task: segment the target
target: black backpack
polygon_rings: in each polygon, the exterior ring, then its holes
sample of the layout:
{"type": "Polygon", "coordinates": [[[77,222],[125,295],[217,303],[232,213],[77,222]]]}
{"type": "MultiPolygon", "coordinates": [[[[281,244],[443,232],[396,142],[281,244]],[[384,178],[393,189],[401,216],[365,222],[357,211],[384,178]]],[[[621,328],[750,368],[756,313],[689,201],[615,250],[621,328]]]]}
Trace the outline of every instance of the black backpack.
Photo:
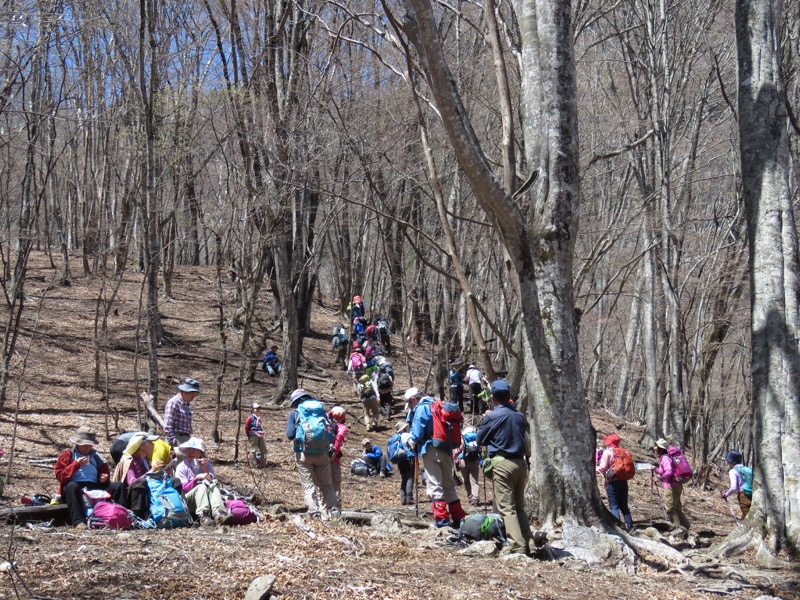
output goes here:
{"type": "Polygon", "coordinates": [[[480,513],[473,513],[464,519],[460,527],[460,532],[461,536],[477,541],[494,539],[507,544],[503,519],[499,514],[493,513],[486,514],[480,513]]]}
{"type": "Polygon", "coordinates": [[[377,387],[380,393],[385,393],[392,390],[393,384],[392,377],[387,373],[383,372],[378,376],[377,383],[377,387]]]}

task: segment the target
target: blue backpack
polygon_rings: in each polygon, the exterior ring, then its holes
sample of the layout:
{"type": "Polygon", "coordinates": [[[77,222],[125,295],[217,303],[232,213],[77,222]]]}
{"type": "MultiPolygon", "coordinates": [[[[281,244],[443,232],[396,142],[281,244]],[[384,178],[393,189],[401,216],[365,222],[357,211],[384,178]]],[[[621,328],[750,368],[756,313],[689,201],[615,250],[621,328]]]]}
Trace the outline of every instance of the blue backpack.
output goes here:
{"type": "Polygon", "coordinates": [[[185,502],[179,491],[173,487],[169,478],[163,477],[148,477],[147,482],[150,495],[150,517],[158,529],[192,526],[192,518],[185,502]]]}
{"type": "Polygon", "coordinates": [[[744,483],[742,490],[746,497],[752,498],[753,486],[753,473],[752,468],[742,465],[734,467],[739,474],[742,478],[744,483]]]}
{"type": "Polygon", "coordinates": [[[480,448],[477,441],[477,431],[468,431],[463,434],[463,439],[464,443],[463,448],[463,454],[465,458],[469,457],[471,458],[480,456],[480,448]]]}
{"type": "Polygon", "coordinates": [[[315,399],[310,399],[302,402],[296,407],[297,417],[294,450],[310,454],[322,454],[328,452],[332,445],[335,438],[333,425],[327,414],[323,403],[315,399]]]}
{"type": "Polygon", "coordinates": [[[413,457],[413,452],[403,442],[401,433],[397,433],[390,438],[387,443],[387,455],[390,462],[394,464],[409,460],[413,457]]]}

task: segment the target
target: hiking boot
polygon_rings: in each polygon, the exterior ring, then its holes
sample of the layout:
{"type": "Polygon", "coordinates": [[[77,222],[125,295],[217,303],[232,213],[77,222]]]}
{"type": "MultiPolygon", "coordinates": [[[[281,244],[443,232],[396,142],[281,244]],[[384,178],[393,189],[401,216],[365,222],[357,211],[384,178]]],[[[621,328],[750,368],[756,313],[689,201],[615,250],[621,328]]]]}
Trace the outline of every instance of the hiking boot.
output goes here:
{"type": "Polygon", "coordinates": [[[219,526],[233,525],[234,521],[234,515],[230,513],[225,513],[221,512],[216,515],[215,514],[214,523],[219,526]]]}
{"type": "Polygon", "coordinates": [[[75,524],[74,523],[73,528],[76,530],[85,530],[89,528],[85,522],[80,522],[75,524]]]}
{"type": "Polygon", "coordinates": [[[216,525],[215,520],[207,515],[203,515],[199,517],[199,522],[201,526],[206,527],[212,527],[216,525]]]}
{"type": "Polygon", "coordinates": [[[442,528],[451,526],[450,520],[448,519],[438,519],[434,521],[434,526],[437,528],[442,528]]]}
{"type": "Polygon", "coordinates": [[[386,476],[387,476],[385,472],[381,472],[379,476],[381,478],[386,478],[386,476]]]}
{"type": "Polygon", "coordinates": [[[330,516],[331,520],[339,520],[341,517],[341,510],[338,508],[334,508],[330,510],[330,516]]]}

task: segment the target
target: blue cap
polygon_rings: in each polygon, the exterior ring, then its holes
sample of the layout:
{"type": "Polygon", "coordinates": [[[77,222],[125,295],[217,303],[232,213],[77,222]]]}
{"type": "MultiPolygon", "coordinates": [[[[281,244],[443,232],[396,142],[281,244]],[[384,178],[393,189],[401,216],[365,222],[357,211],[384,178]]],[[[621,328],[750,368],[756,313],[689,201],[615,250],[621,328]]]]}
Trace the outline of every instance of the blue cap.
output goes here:
{"type": "Polygon", "coordinates": [[[727,462],[735,465],[743,463],[743,457],[742,453],[736,450],[730,450],[727,454],[725,460],[727,462]]]}
{"type": "Polygon", "coordinates": [[[501,379],[496,381],[491,384],[491,391],[492,395],[499,393],[510,393],[510,388],[507,382],[501,379]]]}

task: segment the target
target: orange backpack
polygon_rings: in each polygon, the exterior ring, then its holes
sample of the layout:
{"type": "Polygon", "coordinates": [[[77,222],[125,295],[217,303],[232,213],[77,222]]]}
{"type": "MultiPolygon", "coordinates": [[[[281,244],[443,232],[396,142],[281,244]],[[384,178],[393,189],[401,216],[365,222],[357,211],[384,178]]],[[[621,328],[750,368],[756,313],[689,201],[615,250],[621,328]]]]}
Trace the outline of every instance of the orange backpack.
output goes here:
{"type": "Polygon", "coordinates": [[[635,467],[631,452],[625,448],[612,447],[613,457],[612,466],[606,471],[605,475],[607,480],[620,480],[627,481],[633,478],[635,474],[635,467]]]}

